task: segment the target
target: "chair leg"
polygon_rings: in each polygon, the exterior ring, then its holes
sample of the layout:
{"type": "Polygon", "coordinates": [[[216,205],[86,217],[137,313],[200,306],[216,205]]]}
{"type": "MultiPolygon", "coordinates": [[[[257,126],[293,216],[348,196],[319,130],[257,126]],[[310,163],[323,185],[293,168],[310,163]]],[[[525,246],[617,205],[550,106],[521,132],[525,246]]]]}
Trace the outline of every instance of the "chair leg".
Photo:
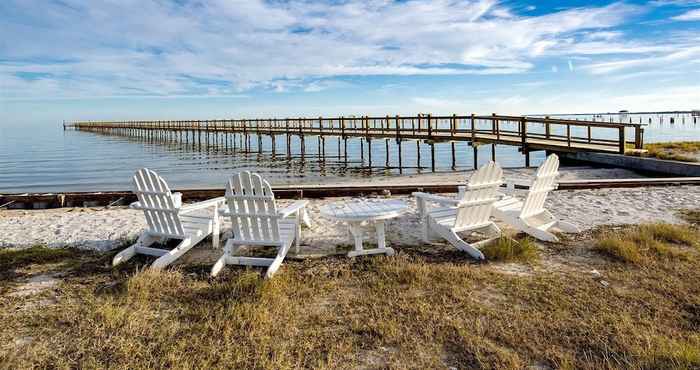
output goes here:
{"type": "Polygon", "coordinates": [[[551,227],[554,227],[564,232],[571,233],[579,233],[580,229],[576,226],[568,222],[562,221],[557,219],[552,213],[545,209],[544,213],[549,219],[557,222],[551,227]]]}
{"type": "Polygon", "coordinates": [[[555,227],[559,229],[564,232],[571,233],[579,233],[582,231],[578,227],[570,223],[563,221],[557,221],[555,227]]]}
{"type": "Polygon", "coordinates": [[[115,266],[130,259],[137,253],[136,250],[137,247],[147,247],[155,243],[159,239],[146,233],[140,235],[136,243],[121,251],[113,258],[112,265],[115,266]]]}
{"type": "Polygon", "coordinates": [[[431,243],[435,239],[436,233],[433,232],[430,224],[430,220],[428,217],[424,217],[421,222],[422,234],[423,241],[427,243],[431,243]]]}
{"type": "Polygon", "coordinates": [[[214,207],[213,222],[212,229],[212,247],[215,249],[219,249],[220,241],[220,218],[218,214],[218,207],[214,207]]]}
{"type": "Polygon", "coordinates": [[[290,246],[286,245],[287,246],[280,247],[277,255],[266,271],[266,278],[271,278],[279,268],[281,265],[288,251],[290,246]]]}
{"type": "Polygon", "coordinates": [[[295,224],[295,236],[294,240],[295,246],[295,254],[299,254],[300,241],[302,232],[301,229],[301,224],[299,219],[297,217],[295,224]]]}
{"type": "Polygon", "coordinates": [[[472,257],[478,260],[483,260],[486,258],[481,251],[471,244],[466,242],[459,237],[455,232],[451,231],[447,235],[451,237],[446,238],[453,246],[462,251],[468,253],[472,257]]]}
{"type": "Polygon", "coordinates": [[[559,239],[552,233],[547,230],[540,229],[533,227],[527,226],[523,228],[522,227],[522,231],[540,240],[550,242],[559,242],[559,239]]]}
{"type": "Polygon", "coordinates": [[[228,259],[227,253],[224,253],[217,261],[212,268],[211,272],[211,276],[214,277],[218,275],[223,269],[226,265],[227,257],[228,259]]]}
{"type": "Polygon", "coordinates": [[[301,213],[300,216],[302,223],[308,228],[312,227],[311,226],[311,221],[310,217],[306,208],[305,207],[299,212],[301,213]]]}
{"type": "Polygon", "coordinates": [[[191,237],[183,240],[178,246],[166,254],[160,257],[153,262],[150,268],[153,269],[161,269],[173,262],[178,258],[185,253],[194,246],[191,237]]]}

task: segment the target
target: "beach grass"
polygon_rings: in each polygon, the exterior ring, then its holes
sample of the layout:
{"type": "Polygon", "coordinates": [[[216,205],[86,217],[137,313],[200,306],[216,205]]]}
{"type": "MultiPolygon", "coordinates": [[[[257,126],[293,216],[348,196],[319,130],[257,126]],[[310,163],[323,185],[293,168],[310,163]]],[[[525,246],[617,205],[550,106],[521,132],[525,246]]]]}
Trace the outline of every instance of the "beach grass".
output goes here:
{"type": "Polygon", "coordinates": [[[683,209],[678,212],[680,217],[687,222],[694,225],[700,225],[700,209],[683,209]]]}
{"type": "MultiPolygon", "coordinates": [[[[503,368],[518,369],[527,367],[600,369],[625,368],[696,368],[700,366],[700,269],[696,258],[647,258],[644,267],[620,263],[596,252],[600,239],[614,234],[632,243],[648,243],[647,237],[697,255],[696,249],[685,246],[687,234],[664,225],[597,230],[538,254],[541,260],[525,275],[507,273],[499,269],[500,261],[481,265],[454,251],[426,254],[406,248],[393,257],[339,258],[286,262],[272,280],[261,280],[260,269],[228,268],[215,280],[207,276],[210,266],[182,265],[163,271],[143,270],[150,257],[136,257],[119,269],[110,268],[108,255],[78,253],[60,261],[60,284],[35,296],[16,296],[11,293],[31,274],[55,274],[56,263],[33,259],[31,266],[26,264],[38,251],[7,251],[7,267],[16,270],[19,278],[4,282],[11,287],[0,294],[0,367],[11,368],[255,368],[264,369],[309,368],[503,368]]],[[[501,241],[497,249],[509,261],[522,261],[517,248],[532,251],[526,238],[516,243],[501,241]]]]}
{"type": "Polygon", "coordinates": [[[640,155],[644,157],[649,157],[666,160],[671,160],[687,162],[698,162],[698,155],[700,152],[700,142],[694,141],[685,141],[683,142],[675,142],[657,143],[645,144],[644,148],[647,152],[630,152],[629,155],[640,155]]]}
{"type": "Polygon", "coordinates": [[[644,224],[621,230],[607,230],[601,233],[594,248],[597,251],[619,261],[634,264],[645,264],[657,258],[689,259],[695,254],[690,251],[699,245],[700,235],[696,229],[687,225],[677,225],[662,223],[655,223],[651,224],[644,224]]]}
{"type": "Polygon", "coordinates": [[[481,249],[482,252],[489,261],[508,262],[522,262],[531,263],[537,261],[539,258],[539,251],[532,238],[527,237],[520,239],[515,239],[503,236],[481,249]]]}

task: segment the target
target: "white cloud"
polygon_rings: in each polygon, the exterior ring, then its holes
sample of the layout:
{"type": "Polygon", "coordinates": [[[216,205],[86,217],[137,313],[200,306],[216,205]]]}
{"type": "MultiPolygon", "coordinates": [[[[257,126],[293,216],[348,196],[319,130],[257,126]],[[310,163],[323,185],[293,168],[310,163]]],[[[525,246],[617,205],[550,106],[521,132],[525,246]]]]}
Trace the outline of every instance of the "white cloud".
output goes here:
{"type": "Polygon", "coordinates": [[[572,60],[568,60],[568,65],[569,71],[573,72],[574,70],[574,66],[572,60]]]}
{"type": "Polygon", "coordinates": [[[404,2],[378,1],[313,2],[294,0],[287,2],[250,1],[164,2],[155,0],[102,2],[71,0],[55,2],[9,0],[2,5],[13,14],[13,18],[0,16],[0,33],[13,36],[12,42],[0,41],[0,97],[40,96],[203,95],[232,95],[257,87],[283,91],[296,90],[319,91],[319,79],[350,75],[414,75],[505,74],[522,73],[533,69],[538,57],[563,53],[582,55],[594,54],[607,47],[619,52],[627,47],[621,40],[612,46],[607,41],[620,38],[604,34],[605,30],[623,23],[639,11],[639,7],[618,3],[603,7],[576,8],[538,16],[523,16],[497,0],[416,0],[404,2]],[[597,33],[586,47],[576,48],[579,39],[589,33],[597,33]],[[37,74],[35,78],[27,78],[26,72],[37,74]]]}
{"type": "Polygon", "coordinates": [[[662,70],[665,69],[671,69],[678,70],[679,66],[697,63],[698,57],[700,57],[700,46],[695,46],[671,53],[656,55],[651,57],[643,58],[626,59],[590,64],[583,68],[593,74],[598,75],[615,73],[633,69],[637,69],[641,68],[662,70]]]}
{"type": "Polygon", "coordinates": [[[680,21],[700,21],[700,9],[695,9],[686,12],[680,15],[673,17],[672,19],[680,21]]]}

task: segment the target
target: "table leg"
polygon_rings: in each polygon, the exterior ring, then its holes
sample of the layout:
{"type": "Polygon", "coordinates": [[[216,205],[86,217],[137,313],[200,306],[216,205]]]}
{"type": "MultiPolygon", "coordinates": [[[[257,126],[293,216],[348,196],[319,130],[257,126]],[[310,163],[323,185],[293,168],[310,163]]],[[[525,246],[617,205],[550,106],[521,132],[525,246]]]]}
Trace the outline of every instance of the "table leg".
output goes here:
{"type": "Polygon", "coordinates": [[[351,222],[353,223],[348,223],[350,232],[354,239],[354,251],[350,252],[355,255],[360,255],[363,251],[363,232],[361,223],[357,223],[351,222]]]}
{"type": "Polygon", "coordinates": [[[379,254],[394,255],[394,249],[386,247],[385,236],[385,221],[377,221],[375,222],[377,241],[378,247],[373,249],[364,249],[362,244],[363,242],[363,235],[362,223],[348,223],[350,232],[354,238],[355,245],[355,249],[349,252],[348,253],[348,257],[355,257],[360,255],[379,254]]]}
{"type": "Polygon", "coordinates": [[[376,229],[378,249],[382,252],[379,253],[385,253],[390,256],[394,254],[394,249],[386,247],[385,234],[385,221],[381,220],[375,223],[376,229]]]}

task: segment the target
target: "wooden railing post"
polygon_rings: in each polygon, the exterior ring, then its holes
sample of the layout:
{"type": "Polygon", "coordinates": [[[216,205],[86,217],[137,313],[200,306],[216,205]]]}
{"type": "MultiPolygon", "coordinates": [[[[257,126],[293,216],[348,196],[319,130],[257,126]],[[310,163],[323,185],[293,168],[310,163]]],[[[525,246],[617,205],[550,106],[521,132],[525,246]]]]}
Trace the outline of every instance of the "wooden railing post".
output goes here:
{"type": "Polygon", "coordinates": [[[550,118],[548,117],[550,116],[546,116],[545,119],[546,120],[545,125],[545,136],[548,140],[549,139],[551,134],[551,130],[550,123],[548,122],[550,118]]]}
{"type": "Polygon", "coordinates": [[[642,137],[643,129],[641,128],[642,127],[638,125],[636,126],[635,127],[635,149],[642,149],[642,137]]]}
{"type": "Polygon", "coordinates": [[[526,149],[527,143],[527,121],[525,117],[520,118],[521,134],[521,145],[524,151],[526,149]]]}
{"type": "Polygon", "coordinates": [[[619,129],[619,153],[624,155],[625,153],[625,126],[620,124],[619,129]]]}
{"type": "Polygon", "coordinates": [[[427,116],[427,120],[428,136],[431,140],[432,138],[432,129],[431,120],[431,116],[429,113],[427,116]]]}
{"type": "Polygon", "coordinates": [[[369,116],[365,116],[364,118],[364,122],[365,136],[368,137],[369,135],[369,116]]]}
{"type": "Polygon", "coordinates": [[[500,136],[499,121],[496,117],[496,115],[494,112],[492,115],[492,134],[493,132],[496,136],[496,140],[500,140],[500,136]]]}
{"type": "Polygon", "coordinates": [[[400,119],[399,115],[396,115],[396,142],[399,143],[400,143],[401,139],[401,130],[399,121],[400,119]]]}
{"type": "Polygon", "coordinates": [[[475,119],[475,115],[473,112],[471,115],[471,138],[472,144],[475,144],[476,133],[475,128],[475,123],[476,123],[475,119]]]}

